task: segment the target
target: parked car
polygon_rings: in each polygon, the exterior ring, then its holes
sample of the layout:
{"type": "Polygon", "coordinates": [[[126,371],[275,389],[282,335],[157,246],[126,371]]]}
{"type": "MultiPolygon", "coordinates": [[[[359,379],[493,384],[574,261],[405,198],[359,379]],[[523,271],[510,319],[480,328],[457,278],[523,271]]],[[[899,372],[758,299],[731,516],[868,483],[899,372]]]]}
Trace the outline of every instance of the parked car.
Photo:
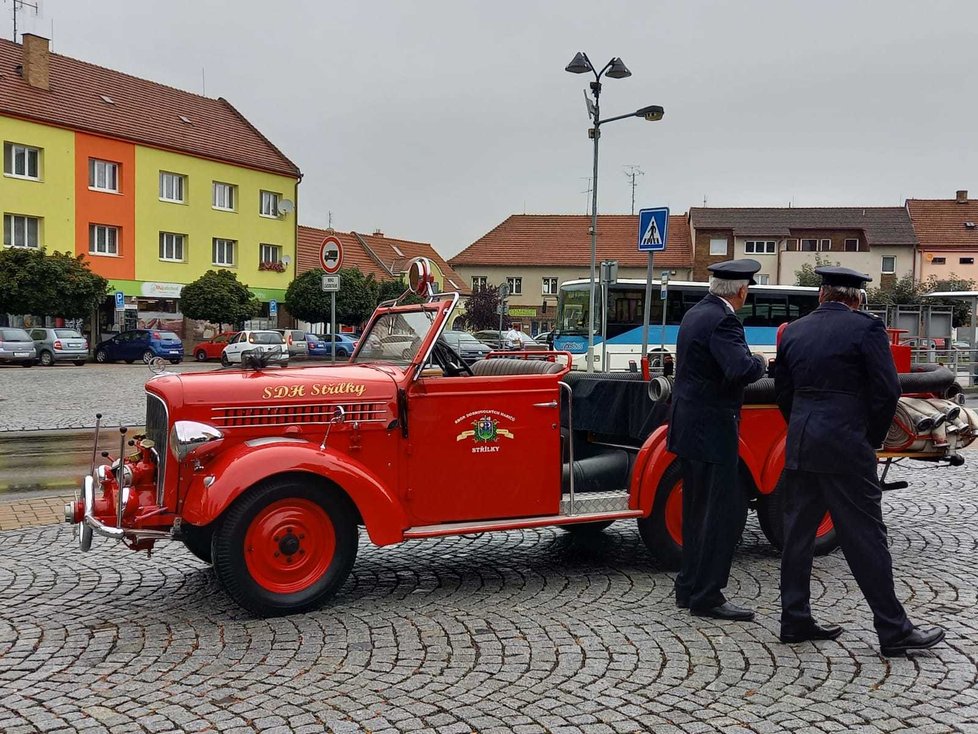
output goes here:
{"type": "Polygon", "coordinates": [[[216,336],[209,340],[202,341],[196,344],[193,349],[193,355],[197,361],[205,361],[211,359],[220,359],[224,349],[237,332],[228,332],[216,336]]]}
{"type": "MultiPolygon", "coordinates": [[[[474,333],[473,335],[477,340],[486,344],[497,350],[506,349],[506,331],[490,330],[482,330],[474,333]]],[[[522,349],[526,351],[531,351],[548,350],[547,344],[540,344],[528,335],[523,332],[523,338],[524,344],[522,349]]]]}
{"type": "Polygon", "coordinates": [[[184,348],[181,340],[174,332],[144,329],[125,331],[99,343],[94,350],[95,362],[106,363],[121,360],[129,364],[141,359],[146,364],[155,357],[163,358],[174,364],[180,363],[184,357],[184,348]]]}
{"type": "Polygon", "coordinates": [[[22,328],[0,328],[0,363],[18,363],[25,367],[31,367],[36,363],[37,353],[31,336],[22,328]]]}
{"type": "Polygon", "coordinates": [[[304,358],[308,356],[308,347],[306,339],[306,332],[298,329],[276,329],[275,331],[283,336],[290,357],[300,357],[304,358]]]}
{"type": "MultiPolygon", "coordinates": [[[[349,357],[355,349],[358,341],[347,334],[336,333],[336,357],[345,359],[349,357]]],[[[324,352],[313,352],[310,344],[310,356],[321,356],[330,357],[332,352],[331,339],[331,335],[327,334],[321,335],[314,335],[319,341],[323,343],[324,352]]]]}
{"type": "Polygon", "coordinates": [[[541,332],[532,337],[538,343],[546,345],[550,348],[552,348],[552,340],[553,330],[549,331],[541,332]]]}
{"type": "Polygon", "coordinates": [[[221,356],[221,365],[228,366],[241,363],[243,354],[257,350],[269,351],[273,353],[269,363],[277,364],[284,367],[288,366],[290,356],[285,339],[280,330],[245,330],[234,335],[224,349],[221,356]]]}
{"type": "Polygon", "coordinates": [[[60,361],[71,361],[77,366],[82,366],[87,362],[89,346],[87,339],[75,329],[65,328],[36,328],[31,330],[30,334],[37,352],[37,358],[40,364],[46,366],[51,366],[60,361]]]}
{"type": "Polygon", "coordinates": [[[490,346],[481,342],[468,332],[460,331],[444,331],[441,338],[453,349],[457,352],[466,365],[470,365],[477,361],[486,357],[492,350],[490,346]]]}

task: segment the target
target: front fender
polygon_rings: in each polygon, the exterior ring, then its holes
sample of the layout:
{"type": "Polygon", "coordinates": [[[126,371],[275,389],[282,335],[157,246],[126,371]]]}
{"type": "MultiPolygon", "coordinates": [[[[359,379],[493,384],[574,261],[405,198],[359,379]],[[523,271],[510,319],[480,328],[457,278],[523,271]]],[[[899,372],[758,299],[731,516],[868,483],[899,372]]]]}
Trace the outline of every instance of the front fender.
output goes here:
{"type": "Polygon", "coordinates": [[[276,475],[290,473],[305,473],[327,479],[337,485],[348,495],[359,511],[371,541],[379,546],[403,541],[403,531],[407,526],[406,514],[399,500],[363,465],[344,454],[333,453],[328,449],[322,452],[317,443],[276,443],[253,447],[243,444],[219,455],[213,462],[194,475],[181,514],[183,520],[197,526],[212,523],[246,490],[260,481],[276,475]],[[205,478],[214,477],[210,486],[205,486],[205,478]]]}

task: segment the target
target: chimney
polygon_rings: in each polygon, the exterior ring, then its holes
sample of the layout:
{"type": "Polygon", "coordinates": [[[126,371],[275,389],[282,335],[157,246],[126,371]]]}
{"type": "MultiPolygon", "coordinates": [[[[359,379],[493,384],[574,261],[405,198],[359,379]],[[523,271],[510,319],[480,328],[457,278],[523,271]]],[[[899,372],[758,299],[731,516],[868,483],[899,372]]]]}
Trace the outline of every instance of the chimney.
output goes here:
{"type": "Polygon", "coordinates": [[[956,190],[956,203],[961,204],[968,204],[968,190],[956,190]]]}
{"type": "Polygon", "coordinates": [[[384,237],[384,233],[378,228],[373,232],[373,236],[380,237],[384,237]]]}
{"type": "Polygon", "coordinates": [[[22,36],[22,44],[24,77],[30,86],[46,90],[50,90],[49,77],[49,39],[25,32],[22,36]]]}

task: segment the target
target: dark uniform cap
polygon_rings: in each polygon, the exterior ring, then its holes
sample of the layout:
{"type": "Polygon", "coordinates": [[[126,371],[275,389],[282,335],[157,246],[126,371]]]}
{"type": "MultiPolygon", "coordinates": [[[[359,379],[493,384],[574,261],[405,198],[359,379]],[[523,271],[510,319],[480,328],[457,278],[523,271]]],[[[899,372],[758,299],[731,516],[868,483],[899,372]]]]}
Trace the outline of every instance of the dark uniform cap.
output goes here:
{"type": "Polygon", "coordinates": [[[757,260],[747,258],[721,262],[708,266],[708,270],[717,278],[732,280],[748,280],[750,285],[756,285],[756,281],[752,277],[761,269],[761,265],[757,260]]]}
{"type": "Polygon", "coordinates": [[[864,283],[874,280],[871,276],[849,268],[836,266],[821,266],[815,268],[815,273],[822,277],[822,285],[829,286],[860,288],[864,288],[864,283]]]}

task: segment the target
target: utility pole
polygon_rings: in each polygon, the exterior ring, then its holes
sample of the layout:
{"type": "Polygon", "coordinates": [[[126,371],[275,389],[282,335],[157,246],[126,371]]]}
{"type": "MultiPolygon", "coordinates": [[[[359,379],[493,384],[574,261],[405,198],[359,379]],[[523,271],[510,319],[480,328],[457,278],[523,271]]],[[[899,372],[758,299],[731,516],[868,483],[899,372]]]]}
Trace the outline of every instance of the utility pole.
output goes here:
{"type": "Polygon", "coordinates": [[[624,166],[626,179],[627,177],[630,181],[631,189],[631,214],[635,215],[635,193],[637,182],[637,177],[646,173],[637,165],[632,164],[624,166]]]}

